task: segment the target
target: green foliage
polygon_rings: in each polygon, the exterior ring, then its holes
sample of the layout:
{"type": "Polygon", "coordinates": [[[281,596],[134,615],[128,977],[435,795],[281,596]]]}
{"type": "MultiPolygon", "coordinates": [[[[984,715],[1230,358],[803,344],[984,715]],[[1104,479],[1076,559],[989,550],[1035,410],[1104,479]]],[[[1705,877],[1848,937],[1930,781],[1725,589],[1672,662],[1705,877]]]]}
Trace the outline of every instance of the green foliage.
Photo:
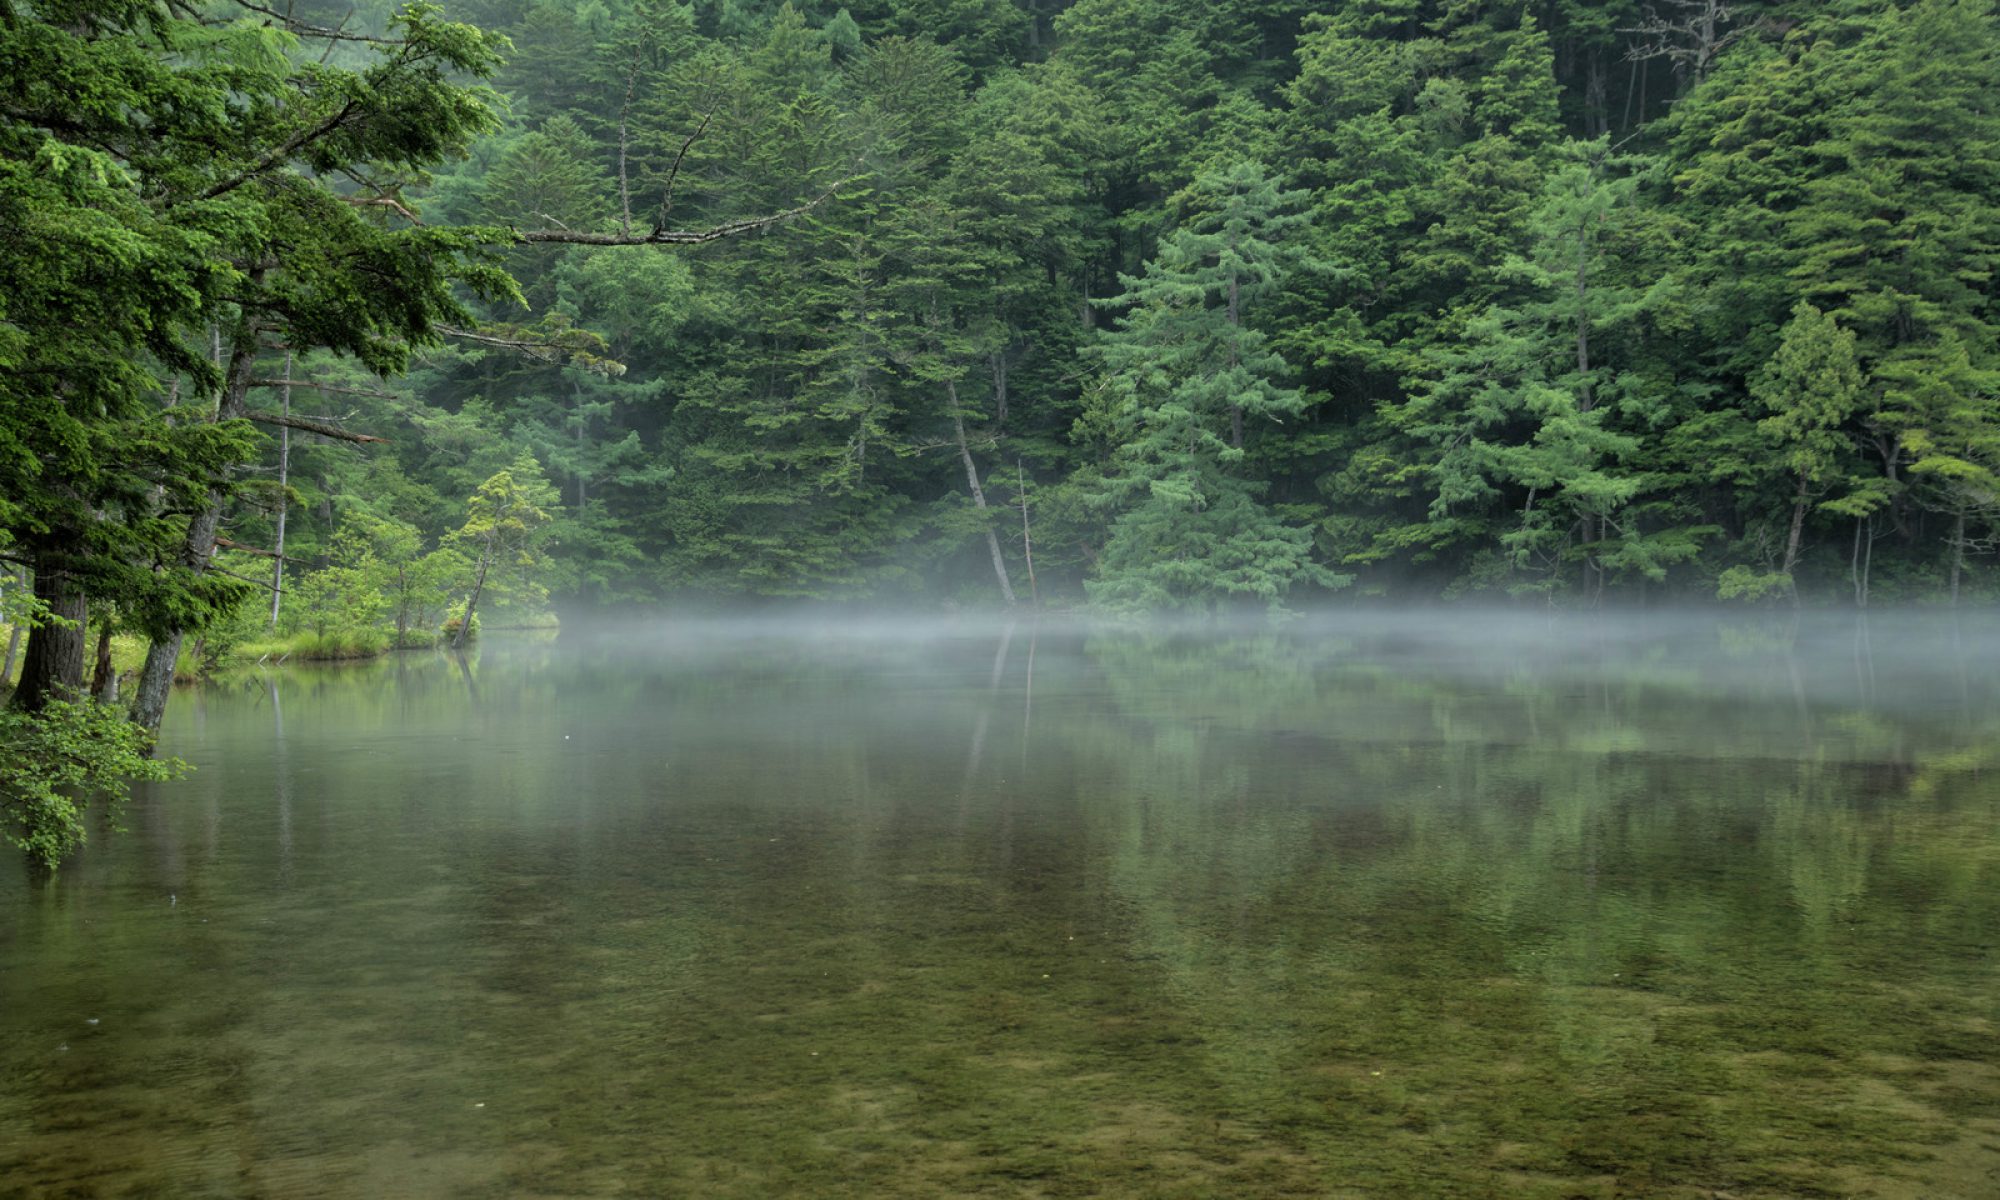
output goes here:
{"type": "Polygon", "coordinates": [[[1752,381],[1751,391],[1769,413],[1758,426],[1774,444],[1782,466],[1808,484],[1818,485],[1828,478],[1846,441],[1837,433],[1861,401],[1861,378],[1856,359],[1854,334],[1839,327],[1834,318],[1801,300],[1781,334],[1779,348],[1766,368],[1752,381]]]}
{"type": "Polygon", "coordinates": [[[1107,399],[1098,426],[1117,442],[1099,502],[1116,513],[1090,595],[1105,604],[1126,608],[1212,607],[1232,599],[1257,599],[1276,606],[1297,583],[1337,586],[1341,581],[1311,559],[1311,531],[1288,523],[1258,500],[1267,485],[1244,475],[1246,423],[1275,424],[1299,415],[1305,402],[1298,391],[1278,386],[1288,367],[1248,319],[1249,311],[1280,285],[1297,258],[1283,242],[1304,220],[1288,211],[1302,196],[1284,192],[1253,163],[1198,178],[1184,197],[1191,214],[1187,223],[1164,239],[1142,277],[1126,277],[1127,293],[1105,303],[1128,309],[1118,328],[1100,343],[1107,399]]]}
{"type": "Polygon", "coordinates": [[[163,781],[179,777],[189,769],[183,761],[150,757],[152,738],[112,707],[87,701],[53,700],[35,714],[0,709],[0,756],[8,765],[0,780],[0,825],[6,839],[43,867],[53,870],[87,840],[86,818],[93,805],[115,818],[131,780],[163,781]]]}
{"type": "Polygon", "coordinates": [[[295,432],[286,489],[288,556],[361,576],[297,574],[298,629],[387,628],[404,643],[436,623],[443,579],[480,568],[465,499],[528,452],[553,488],[531,606],[767,597],[982,598],[1027,567],[1016,493],[1033,494],[1039,590],[1050,600],[1150,607],[1274,601],[1354,574],[1370,595],[1532,594],[1592,602],[1617,589],[1706,597],[1780,574],[1794,596],[1866,598],[1865,569],[1909,597],[1991,576],[2000,533],[1999,118],[1987,102],[2000,33],[1993,0],[1837,4],[1743,0],[1707,30],[1686,5],[1254,0],[728,2],[467,0],[455,25],[431,7],[364,6],[344,41],[234,11],[35,5],[0,34],[0,384],[0,546],[154,631],[224,629],[249,589],[205,565],[196,519],[218,501],[224,537],[270,546],[279,502],[270,441],[223,417],[271,410],[278,341],[338,406],[294,402],[390,440],[362,449],[295,432]],[[689,248],[520,243],[524,237],[704,229],[805,205],[839,181],[839,194],[781,225],[689,248]],[[1813,380],[1801,302],[1851,339],[1851,381],[1813,380]],[[364,569],[334,552],[339,532],[376,519],[402,527],[364,569]],[[474,324],[547,353],[442,335],[474,324]],[[393,596],[388,617],[350,599],[393,596]]]}
{"type": "Polygon", "coordinates": [[[532,456],[523,454],[514,464],[488,478],[468,501],[466,522],[446,539],[447,547],[470,567],[460,584],[469,590],[465,608],[476,616],[479,600],[488,593],[497,603],[531,614],[545,608],[548,596],[545,575],[549,562],[546,554],[555,531],[550,510],[555,507],[556,494],[532,456]]]}

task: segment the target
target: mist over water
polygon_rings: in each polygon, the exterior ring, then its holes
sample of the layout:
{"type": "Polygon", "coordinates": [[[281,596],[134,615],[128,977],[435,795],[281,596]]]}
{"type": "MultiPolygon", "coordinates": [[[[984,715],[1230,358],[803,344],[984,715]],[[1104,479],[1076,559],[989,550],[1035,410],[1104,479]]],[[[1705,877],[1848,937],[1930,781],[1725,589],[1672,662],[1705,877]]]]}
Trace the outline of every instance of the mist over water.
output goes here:
{"type": "Polygon", "coordinates": [[[1723,620],[1697,612],[1580,616],[1445,608],[1155,625],[987,616],[573,624],[557,639],[493,635],[468,664],[424,653],[359,667],[256,672],[175,698],[163,746],[198,766],[188,781],[149,789],[51,885],[12,865],[0,902],[0,1195],[726,1195],[1983,1196],[2000,1180],[2000,622],[1932,613],[1723,620]]]}

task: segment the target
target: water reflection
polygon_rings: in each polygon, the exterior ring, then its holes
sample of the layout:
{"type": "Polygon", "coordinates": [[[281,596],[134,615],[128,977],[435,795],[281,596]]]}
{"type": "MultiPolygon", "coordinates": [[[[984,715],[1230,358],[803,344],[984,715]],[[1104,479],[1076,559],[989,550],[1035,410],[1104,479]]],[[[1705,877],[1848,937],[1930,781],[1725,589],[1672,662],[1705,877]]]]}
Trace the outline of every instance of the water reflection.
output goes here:
{"type": "Polygon", "coordinates": [[[282,670],[175,708],[167,740],[199,773],[148,795],[53,886],[0,896],[0,1179],[27,1190],[217,1194],[955,1194],[980,1191],[1160,1195],[1983,1195],[2000,1176],[2000,1051],[1996,1053],[2000,691],[1962,663],[1987,642],[1939,623],[1865,627],[1534,622],[1458,628],[1439,620],[1165,633],[1024,623],[897,637],[719,631],[669,644],[631,635],[486,645],[464,659],[422,655],[342,670],[282,670]]]}

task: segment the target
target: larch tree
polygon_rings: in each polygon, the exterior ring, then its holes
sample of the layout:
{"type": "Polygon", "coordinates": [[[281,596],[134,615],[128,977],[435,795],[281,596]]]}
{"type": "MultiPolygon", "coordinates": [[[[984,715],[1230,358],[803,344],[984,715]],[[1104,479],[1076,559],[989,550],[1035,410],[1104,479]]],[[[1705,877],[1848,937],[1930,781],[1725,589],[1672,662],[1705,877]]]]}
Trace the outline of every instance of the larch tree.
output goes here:
{"type": "Polygon", "coordinates": [[[1855,334],[1840,327],[1832,316],[1801,300],[1784,329],[1777,352],[1752,384],[1752,391],[1767,413],[1758,428],[1770,439],[1776,460],[1794,483],[1782,558],[1776,571],[1781,583],[1797,599],[1795,572],[1802,544],[1806,517],[1814,499],[1839,477],[1839,468],[1852,443],[1843,428],[1863,399],[1863,378],[1857,362],[1855,334]]]}
{"type": "Polygon", "coordinates": [[[550,511],[558,497],[531,455],[522,455],[513,465],[487,479],[468,501],[466,521],[446,542],[470,564],[465,603],[452,636],[452,648],[461,650],[471,636],[480,601],[492,590],[517,603],[535,604],[546,596],[545,586],[537,575],[547,567],[546,546],[550,531],[550,511]]]}

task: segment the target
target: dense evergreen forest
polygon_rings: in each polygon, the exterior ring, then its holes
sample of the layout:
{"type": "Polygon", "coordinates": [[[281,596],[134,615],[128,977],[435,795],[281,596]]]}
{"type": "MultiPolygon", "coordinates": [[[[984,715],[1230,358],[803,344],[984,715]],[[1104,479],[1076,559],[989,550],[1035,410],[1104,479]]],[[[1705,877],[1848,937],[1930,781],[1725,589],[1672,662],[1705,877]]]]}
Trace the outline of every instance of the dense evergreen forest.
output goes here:
{"type": "Polygon", "coordinates": [[[7,602],[64,617],[28,639],[29,699],[81,681],[90,619],[155,642],[138,701],[155,715],[184,638],[367,628],[398,641],[469,633],[477,616],[654,604],[738,607],[786,598],[1160,610],[1485,595],[1573,605],[1674,598],[1849,604],[1990,594],[2000,515],[2000,311],[1992,276],[2000,244],[2000,14],[1992,0],[863,0],[838,3],[462,0],[448,8],[339,0],[0,0],[0,551],[20,573],[7,602]]]}

